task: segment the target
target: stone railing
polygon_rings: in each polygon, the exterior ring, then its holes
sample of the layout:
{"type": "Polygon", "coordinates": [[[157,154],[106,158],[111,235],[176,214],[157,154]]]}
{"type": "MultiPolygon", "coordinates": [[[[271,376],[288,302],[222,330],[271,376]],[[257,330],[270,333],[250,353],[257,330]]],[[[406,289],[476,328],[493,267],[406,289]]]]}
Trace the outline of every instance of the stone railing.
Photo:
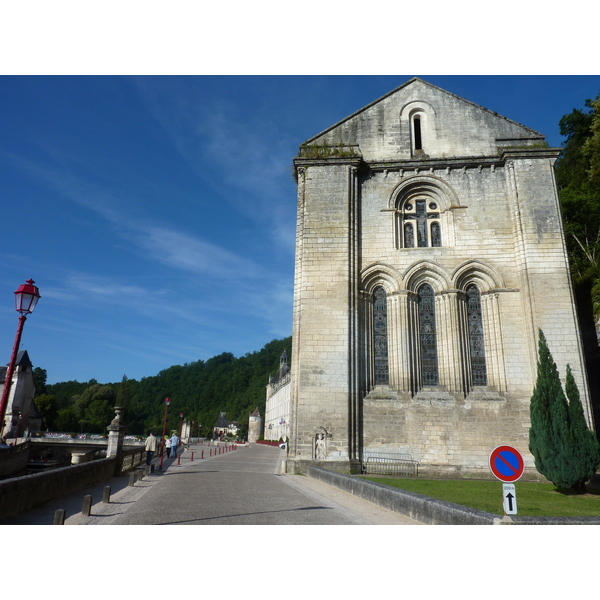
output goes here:
{"type": "Polygon", "coordinates": [[[146,452],[144,447],[130,448],[127,447],[123,449],[121,465],[120,472],[125,472],[132,469],[146,461],[146,452]]]}
{"type": "Polygon", "coordinates": [[[114,476],[131,470],[145,462],[146,453],[144,448],[134,447],[125,447],[119,459],[114,456],[48,470],[44,472],[7,479],[0,482],[0,520],[86,487],[100,483],[114,476]]]}
{"type": "Polygon", "coordinates": [[[28,441],[11,447],[3,447],[0,451],[0,476],[5,477],[22,470],[26,468],[29,456],[30,442],[28,441]]]}
{"type": "Polygon", "coordinates": [[[116,458],[111,457],[53,469],[44,472],[7,479],[0,482],[0,519],[6,518],[13,515],[48,501],[91,485],[99,483],[113,476],[115,472],[116,458]]]}

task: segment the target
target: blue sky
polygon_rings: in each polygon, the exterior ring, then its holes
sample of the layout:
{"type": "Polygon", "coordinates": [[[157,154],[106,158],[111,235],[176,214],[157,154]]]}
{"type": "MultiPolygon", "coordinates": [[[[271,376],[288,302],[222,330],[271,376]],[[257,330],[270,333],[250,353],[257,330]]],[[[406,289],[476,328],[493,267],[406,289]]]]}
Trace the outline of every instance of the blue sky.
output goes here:
{"type": "MultiPolygon", "coordinates": [[[[291,334],[296,191],[290,168],[299,144],[416,75],[547,135],[551,145],[559,145],[558,120],[600,91],[598,69],[596,36],[565,21],[565,10],[539,9],[539,4],[510,0],[501,6],[479,2],[437,3],[411,11],[405,3],[371,3],[368,8],[339,1],[225,3],[95,0],[3,3],[0,42],[0,254],[0,365],[8,362],[17,324],[12,292],[29,277],[35,279],[43,297],[25,325],[22,347],[28,350],[34,365],[47,369],[49,382],[69,380],[111,382],[154,375],[162,369],[231,351],[237,356],[260,349],[268,341],[291,334]],[[577,74],[583,77],[484,77],[470,74],[577,74]],[[164,74],[201,77],[162,78],[164,74]],[[67,78],[58,75],[99,76],[67,78]]],[[[454,583],[461,570],[444,556],[441,581],[454,583]]],[[[422,530],[410,529],[410,545],[432,551],[422,530]]],[[[366,543],[381,544],[381,529],[360,533],[366,543]]],[[[307,529],[293,538],[310,548],[315,534],[307,529]]],[[[598,3],[580,2],[576,14],[593,15],[598,3]]],[[[312,594],[315,584],[310,577],[294,584],[312,594]]],[[[104,542],[99,529],[85,535],[104,542]]],[[[353,544],[357,533],[347,531],[348,541],[353,544]]],[[[254,577],[255,565],[250,561],[247,574],[254,577]]],[[[410,569],[419,573],[420,563],[413,561],[410,569]]],[[[370,579],[360,591],[370,592],[370,579]]],[[[217,574],[219,561],[209,566],[217,574]]],[[[482,562],[492,554],[480,552],[482,562]]]]}
{"type": "MultiPolygon", "coordinates": [[[[410,79],[412,75],[386,76],[0,76],[0,196],[3,209],[1,250],[0,309],[0,340],[7,364],[19,316],[13,309],[13,291],[28,278],[34,278],[43,297],[25,325],[21,349],[27,349],[34,365],[47,370],[49,383],[69,380],[110,382],[150,376],[169,366],[209,358],[227,350],[238,356],[261,349],[270,340],[291,335],[296,197],[291,165],[300,143],[410,79]]],[[[553,147],[561,144],[558,123],[562,116],[600,93],[600,76],[439,76],[415,74],[423,79],[545,134],[553,147]]]]}

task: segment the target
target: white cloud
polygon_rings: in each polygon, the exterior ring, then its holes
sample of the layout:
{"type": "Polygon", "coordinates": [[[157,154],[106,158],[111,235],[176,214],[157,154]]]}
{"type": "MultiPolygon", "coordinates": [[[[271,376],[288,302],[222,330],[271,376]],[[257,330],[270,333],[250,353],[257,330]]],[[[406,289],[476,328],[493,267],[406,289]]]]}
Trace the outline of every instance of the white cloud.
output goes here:
{"type": "Polygon", "coordinates": [[[96,184],[91,183],[64,170],[58,170],[47,164],[24,159],[14,155],[10,155],[11,162],[49,187],[59,192],[66,198],[92,211],[110,224],[112,228],[122,239],[143,251],[142,256],[170,267],[189,273],[201,274],[218,279],[245,279],[263,275],[261,267],[249,259],[173,227],[153,225],[136,216],[127,213],[118,207],[124,203],[123,198],[116,190],[103,189],[96,184]]]}
{"type": "Polygon", "coordinates": [[[269,113],[256,114],[251,122],[239,115],[235,105],[222,99],[218,102],[206,100],[199,89],[189,85],[184,92],[176,87],[180,82],[169,79],[167,86],[160,79],[134,78],[133,82],[142,100],[169,137],[183,160],[214,188],[222,197],[235,206],[238,211],[264,226],[277,246],[290,253],[294,253],[295,235],[295,188],[291,175],[294,144],[286,140],[269,113]]]}
{"type": "Polygon", "coordinates": [[[136,235],[127,238],[142,249],[148,252],[151,257],[160,262],[174,268],[190,273],[204,274],[217,279],[232,279],[254,277],[259,276],[261,269],[250,260],[239,256],[225,249],[177,230],[165,227],[140,225],[129,223],[124,227],[136,235]]]}

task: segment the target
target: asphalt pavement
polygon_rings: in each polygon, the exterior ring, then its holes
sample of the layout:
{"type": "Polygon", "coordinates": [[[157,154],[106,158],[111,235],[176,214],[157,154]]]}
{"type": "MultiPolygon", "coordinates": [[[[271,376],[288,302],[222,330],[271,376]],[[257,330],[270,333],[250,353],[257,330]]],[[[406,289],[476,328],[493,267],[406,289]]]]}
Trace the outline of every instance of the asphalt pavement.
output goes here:
{"type": "Polygon", "coordinates": [[[253,444],[217,453],[213,447],[199,445],[189,447],[176,459],[164,459],[162,471],[158,469],[158,459],[154,459],[155,469],[150,475],[130,486],[128,474],[118,477],[1,521],[0,525],[36,525],[53,524],[55,510],[66,509],[65,525],[339,525],[375,525],[420,524],[397,513],[385,509],[321,482],[302,475],[281,474],[281,460],[285,460],[285,451],[268,445],[253,444]],[[89,517],[81,514],[84,495],[92,495],[92,509],[89,517]],[[111,486],[111,498],[108,504],[100,502],[106,485],[111,486]]]}

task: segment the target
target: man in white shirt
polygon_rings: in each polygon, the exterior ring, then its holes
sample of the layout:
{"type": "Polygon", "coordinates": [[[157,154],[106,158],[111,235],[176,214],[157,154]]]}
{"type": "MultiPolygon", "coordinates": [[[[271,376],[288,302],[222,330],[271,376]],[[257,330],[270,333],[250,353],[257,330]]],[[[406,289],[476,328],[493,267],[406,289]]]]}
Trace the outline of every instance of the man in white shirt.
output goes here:
{"type": "Polygon", "coordinates": [[[157,440],[151,431],[145,443],[146,457],[146,465],[150,465],[155,452],[157,448],[157,440]]]}

